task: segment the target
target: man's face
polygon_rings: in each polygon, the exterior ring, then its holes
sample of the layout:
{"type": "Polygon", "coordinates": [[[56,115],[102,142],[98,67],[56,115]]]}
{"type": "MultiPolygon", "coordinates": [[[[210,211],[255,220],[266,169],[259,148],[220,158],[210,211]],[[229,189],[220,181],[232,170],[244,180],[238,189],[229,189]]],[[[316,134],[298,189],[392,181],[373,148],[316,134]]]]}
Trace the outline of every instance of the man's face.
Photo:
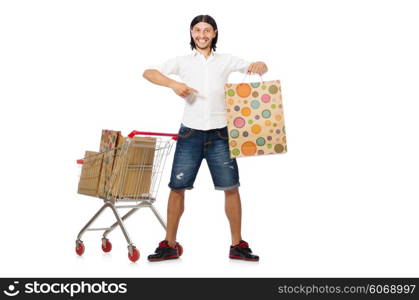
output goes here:
{"type": "Polygon", "coordinates": [[[216,32],[210,24],[203,22],[199,22],[192,28],[191,33],[193,39],[197,48],[204,50],[211,46],[212,41],[216,36],[216,32]]]}

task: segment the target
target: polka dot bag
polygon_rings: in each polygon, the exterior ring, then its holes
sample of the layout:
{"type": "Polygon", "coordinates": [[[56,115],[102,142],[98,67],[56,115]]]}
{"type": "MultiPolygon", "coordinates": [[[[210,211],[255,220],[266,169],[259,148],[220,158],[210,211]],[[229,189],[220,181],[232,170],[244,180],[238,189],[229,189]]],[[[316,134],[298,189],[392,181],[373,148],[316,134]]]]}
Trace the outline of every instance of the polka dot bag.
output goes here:
{"type": "Polygon", "coordinates": [[[287,151],[286,136],[280,82],[279,80],[248,83],[230,84],[225,84],[225,94],[229,140],[230,158],[260,155],[285,153],[287,151]]]}

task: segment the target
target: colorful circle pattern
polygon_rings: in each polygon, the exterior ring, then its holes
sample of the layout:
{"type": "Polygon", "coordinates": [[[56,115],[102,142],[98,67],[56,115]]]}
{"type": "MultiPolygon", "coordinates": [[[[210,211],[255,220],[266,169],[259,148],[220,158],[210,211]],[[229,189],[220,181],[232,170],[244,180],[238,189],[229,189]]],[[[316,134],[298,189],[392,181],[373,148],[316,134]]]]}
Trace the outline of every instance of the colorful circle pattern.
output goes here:
{"type": "Polygon", "coordinates": [[[237,117],[236,119],[235,117],[234,123],[233,123],[235,127],[239,128],[243,128],[245,125],[245,120],[241,117],[237,117]]]}
{"type": "Polygon", "coordinates": [[[226,84],[226,101],[228,114],[229,130],[229,135],[232,139],[229,141],[230,153],[232,157],[257,155],[277,153],[283,153],[287,151],[283,112],[279,81],[272,81],[268,82],[264,82],[233,84],[226,84]]]}

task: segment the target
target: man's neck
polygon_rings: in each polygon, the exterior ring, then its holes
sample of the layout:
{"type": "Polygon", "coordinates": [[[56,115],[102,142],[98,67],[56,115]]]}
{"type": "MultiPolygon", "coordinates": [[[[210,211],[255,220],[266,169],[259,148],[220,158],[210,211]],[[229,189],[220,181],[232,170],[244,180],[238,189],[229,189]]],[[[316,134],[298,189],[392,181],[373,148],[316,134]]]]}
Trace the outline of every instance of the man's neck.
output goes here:
{"type": "Polygon", "coordinates": [[[212,49],[209,46],[208,48],[202,49],[196,48],[196,49],[200,54],[204,55],[205,58],[208,58],[209,54],[210,56],[211,54],[212,49]]]}

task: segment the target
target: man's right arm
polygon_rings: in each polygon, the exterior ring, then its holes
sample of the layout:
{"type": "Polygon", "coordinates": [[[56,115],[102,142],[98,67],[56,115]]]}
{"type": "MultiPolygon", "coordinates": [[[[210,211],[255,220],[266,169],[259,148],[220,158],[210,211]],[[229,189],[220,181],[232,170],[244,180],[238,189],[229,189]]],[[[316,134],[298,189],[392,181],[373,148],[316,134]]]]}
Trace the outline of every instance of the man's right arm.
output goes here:
{"type": "Polygon", "coordinates": [[[148,69],[144,71],[143,76],[144,78],[153,83],[158,85],[167,87],[171,88],[171,84],[172,86],[175,82],[176,81],[172,79],[162,74],[162,73],[155,69],[148,69]]]}
{"type": "Polygon", "coordinates": [[[155,69],[148,69],[144,71],[143,76],[144,78],[153,83],[158,85],[167,87],[172,89],[175,93],[183,98],[189,97],[188,96],[192,93],[197,93],[199,92],[183,83],[179,82],[176,81],[162,74],[162,73],[155,69]]]}

